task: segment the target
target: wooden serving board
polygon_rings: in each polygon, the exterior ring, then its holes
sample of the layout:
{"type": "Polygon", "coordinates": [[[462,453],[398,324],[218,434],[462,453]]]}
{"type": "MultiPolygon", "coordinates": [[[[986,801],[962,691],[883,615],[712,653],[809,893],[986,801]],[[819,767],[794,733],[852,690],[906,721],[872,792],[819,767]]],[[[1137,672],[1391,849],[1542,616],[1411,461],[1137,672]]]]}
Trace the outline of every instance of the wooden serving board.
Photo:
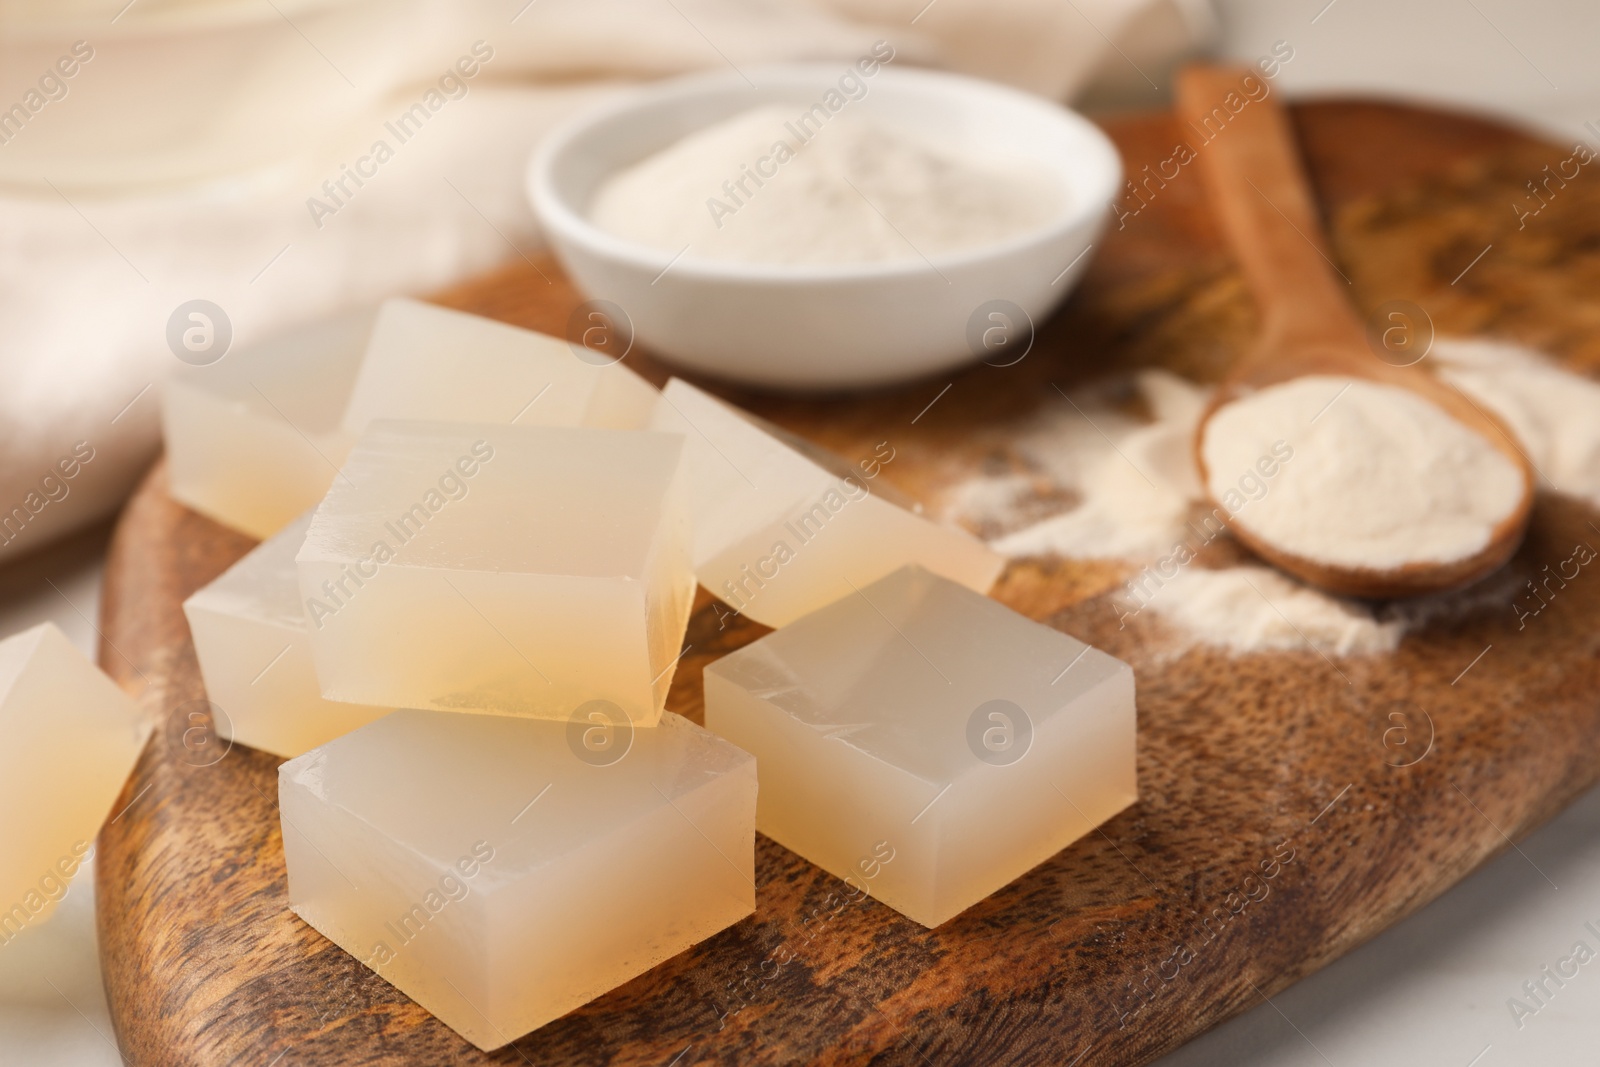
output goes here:
{"type": "MultiPolygon", "coordinates": [[[[1202,648],[1171,656],[1152,612],[1119,629],[1110,594],[1127,573],[1120,564],[1014,562],[994,591],[999,600],[1127,659],[1137,669],[1141,799],[1135,807],[939,929],[929,932],[870,899],[853,900],[840,882],[763,837],[757,841],[758,912],[751,918],[492,1056],[478,1052],[287,910],[273,757],[239,747],[223,752],[189,714],[204,694],[179,602],[251,545],[170,501],[158,466],[129,505],[114,540],[104,596],[102,661],[162,724],[101,838],[98,867],[100,947],[119,1040],[130,1065],[503,1064],[1142,1064],[1328,963],[1433,898],[1558,810],[1600,775],[1600,577],[1584,572],[1520,632],[1504,579],[1407,638],[1394,655],[1328,660],[1312,649],[1235,657],[1202,648]]],[[[1600,369],[1600,192],[1587,170],[1519,230],[1525,183],[1571,153],[1475,120],[1370,102],[1299,106],[1294,117],[1353,297],[1365,310],[1401,298],[1424,306],[1444,333],[1496,332],[1541,346],[1581,368],[1600,369]]],[[[865,395],[783,400],[723,391],[775,421],[852,459],[887,439],[898,454],[883,476],[929,504],[963,473],[1007,463],[1007,434],[1066,387],[1109,372],[1159,364],[1201,381],[1214,380],[1252,337],[1255,313],[1205,211],[1198,175],[1185,168],[1102,242],[1088,279],[1023,360],[865,395]]],[[[441,302],[560,334],[578,297],[544,260],[444,293],[441,302]]],[[[1597,516],[1564,499],[1541,495],[1529,540],[1510,568],[1527,576],[1600,539],[1597,516]]],[[[720,630],[703,592],[668,707],[699,721],[704,664],[760,634],[750,623],[720,630]]],[[[1167,115],[1110,122],[1132,175],[1171,156],[1182,134],[1167,115]]],[[[666,371],[645,357],[629,357],[659,381],[666,371]]]]}

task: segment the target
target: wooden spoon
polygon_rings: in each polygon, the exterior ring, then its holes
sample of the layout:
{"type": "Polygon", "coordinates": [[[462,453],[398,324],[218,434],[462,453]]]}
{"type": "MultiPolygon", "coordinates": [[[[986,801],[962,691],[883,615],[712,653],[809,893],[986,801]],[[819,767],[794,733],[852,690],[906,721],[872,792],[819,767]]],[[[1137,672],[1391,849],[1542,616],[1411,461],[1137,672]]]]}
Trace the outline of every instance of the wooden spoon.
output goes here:
{"type": "Polygon", "coordinates": [[[1219,407],[1251,391],[1307,375],[1326,375],[1365,380],[1412,390],[1483,436],[1522,472],[1523,494],[1516,508],[1494,528],[1487,545],[1473,556],[1447,563],[1413,563],[1390,569],[1354,568],[1311,560],[1282,550],[1234,522],[1229,526],[1234,536],[1259,556],[1310,584],[1340,595],[1387,598],[1434,592],[1465,585],[1494,571],[1513,555],[1527,528],[1533,497],[1532,470],[1504,425],[1453,388],[1418,366],[1396,366],[1377,358],[1352,304],[1349,284],[1337,271],[1295,148],[1289,119],[1268,82],[1250,67],[1198,65],[1182,71],[1177,82],[1177,111],[1187,140],[1195,150],[1210,199],[1261,310],[1262,331],[1253,351],[1233,368],[1201,418],[1193,444],[1203,483],[1210,492],[1201,446],[1209,419],[1219,407]]]}

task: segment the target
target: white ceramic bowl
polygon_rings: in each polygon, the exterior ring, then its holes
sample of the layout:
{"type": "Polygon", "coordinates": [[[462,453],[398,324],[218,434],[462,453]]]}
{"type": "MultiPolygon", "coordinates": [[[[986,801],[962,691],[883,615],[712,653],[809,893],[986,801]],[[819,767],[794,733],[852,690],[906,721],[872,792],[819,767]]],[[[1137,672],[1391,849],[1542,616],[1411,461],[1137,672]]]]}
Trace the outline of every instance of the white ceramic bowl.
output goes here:
{"type": "Polygon", "coordinates": [[[1027,327],[992,302],[1007,301],[1038,323],[1060,302],[1083,273],[1121,181],[1121,164],[1115,148],[1098,128],[1076,113],[1016,90],[968,77],[921,70],[884,68],[869,79],[867,95],[846,106],[883,124],[979,155],[1035,158],[1064,183],[1066,205],[1057,219],[1031,233],[959,253],[884,263],[825,265],[744,264],[684,258],[602,231],[587,219],[592,196],[607,177],[693,132],[752,107],[773,103],[803,111],[836,86],[847,65],[816,62],[693,76],[652,85],[567,124],[546,139],[529,164],[528,189],[535,212],[559,259],[587,297],[613,302],[625,312],[639,341],[680,365],[714,376],[763,387],[808,390],[869,386],[913,378],[984,357],[985,349],[974,342],[991,324],[1013,332],[990,335],[1015,345],[1027,327]]]}

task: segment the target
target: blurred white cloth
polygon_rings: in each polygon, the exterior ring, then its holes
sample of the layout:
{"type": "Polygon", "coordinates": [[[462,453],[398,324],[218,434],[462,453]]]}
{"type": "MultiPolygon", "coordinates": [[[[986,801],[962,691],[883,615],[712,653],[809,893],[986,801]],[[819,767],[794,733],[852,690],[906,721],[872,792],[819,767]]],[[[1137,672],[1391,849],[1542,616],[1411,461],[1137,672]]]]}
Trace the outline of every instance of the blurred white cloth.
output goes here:
{"type": "Polygon", "coordinates": [[[1105,63],[1164,62],[1209,31],[1207,0],[832,0],[816,7],[805,0],[384,0],[281,0],[257,27],[211,17],[224,0],[147,0],[117,16],[126,0],[0,0],[0,103],[42,101],[41,109],[0,148],[0,320],[0,519],[0,559],[30,550],[114,510],[158,450],[159,381],[177,362],[166,340],[168,319],[181,303],[211,300],[229,316],[234,346],[354,303],[433,289],[526,253],[539,241],[521,190],[525,158],[550,125],[630,81],[692,70],[798,59],[853,59],[881,38],[895,44],[899,62],[931,64],[991,77],[1057,98],[1070,97],[1105,63]],[[343,173],[478,40],[494,50],[492,59],[332,215],[314,219],[307,201],[343,173]],[[82,441],[94,456],[68,483],[46,477],[82,441]],[[95,53],[68,79],[50,73],[76,40],[95,53]],[[200,54],[211,64],[184,70],[185,57],[200,54]],[[185,167],[203,179],[169,180],[185,167]],[[231,75],[206,92],[219,67],[231,75]]]}

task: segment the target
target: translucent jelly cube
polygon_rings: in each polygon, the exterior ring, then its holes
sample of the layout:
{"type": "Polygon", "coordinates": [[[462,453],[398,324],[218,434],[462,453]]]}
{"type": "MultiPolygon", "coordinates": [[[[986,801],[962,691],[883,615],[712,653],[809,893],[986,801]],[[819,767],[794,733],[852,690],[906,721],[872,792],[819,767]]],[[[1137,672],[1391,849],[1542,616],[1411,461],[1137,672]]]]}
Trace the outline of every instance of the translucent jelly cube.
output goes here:
{"type": "Polygon", "coordinates": [[[164,384],[163,421],[171,494],[175,499],[220,522],[258,538],[269,537],[313,505],[324,495],[352,439],[341,430],[340,421],[353,387],[375,313],[370,307],[327,319],[225,355],[213,364],[181,367],[164,384]]]}
{"type": "Polygon", "coordinates": [[[784,625],[908,563],[916,563],[982,593],[988,590],[1004,566],[1003,559],[965,531],[924,520],[906,508],[879,473],[894,454],[887,441],[855,467],[676,378],[668,383],[651,424],[653,428],[685,434],[695,532],[692,561],[699,582],[736,611],[768,626],[784,625]]]}
{"type": "Polygon", "coordinates": [[[54,624],[45,623],[0,641],[0,848],[0,946],[31,924],[43,921],[65,892],[66,884],[90,848],[142,750],[150,729],[132,699],[78,651],[54,624]]]}
{"type": "Polygon", "coordinates": [[[496,1048],[582,1005],[754,912],[755,762],[749,755],[680,717],[667,713],[656,728],[610,734],[598,745],[587,734],[610,726],[603,716],[591,725],[403,710],[281,766],[279,794],[291,906],[302,918],[480,1048],[496,1048]]]}
{"type": "Polygon", "coordinates": [[[399,297],[383,303],[343,423],[348,434],[357,435],[378,418],[636,429],[648,422],[659,392],[628,368],[597,352],[580,355],[565,341],[489,319],[399,297]]]}
{"type": "Polygon", "coordinates": [[[300,594],[295,558],[312,520],[310,511],[253,550],[223,574],[183,603],[209,699],[222,713],[213,716],[220,736],[288,759],[386,715],[391,709],[324,700],[313,665],[309,630],[300,594]]]}
{"type": "Polygon", "coordinates": [[[687,623],[695,583],[688,564],[689,523],[680,476],[681,437],[645,431],[378,421],[361,437],[312,521],[296,560],[321,692],[330,699],[372,705],[472,711],[562,719],[591,699],[614,702],[637,726],[654,724],[664,703],[687,623]]]}
{"type": "Polygon", "coordinates": [[[1013,880],[1136,800],[1134,678],[1128,665],[948,580],[911,565],[709,665],[704,676],[706,726],[757,757],[761,778],[758,830],[925,926],[936,927],[1013,880]]]}

